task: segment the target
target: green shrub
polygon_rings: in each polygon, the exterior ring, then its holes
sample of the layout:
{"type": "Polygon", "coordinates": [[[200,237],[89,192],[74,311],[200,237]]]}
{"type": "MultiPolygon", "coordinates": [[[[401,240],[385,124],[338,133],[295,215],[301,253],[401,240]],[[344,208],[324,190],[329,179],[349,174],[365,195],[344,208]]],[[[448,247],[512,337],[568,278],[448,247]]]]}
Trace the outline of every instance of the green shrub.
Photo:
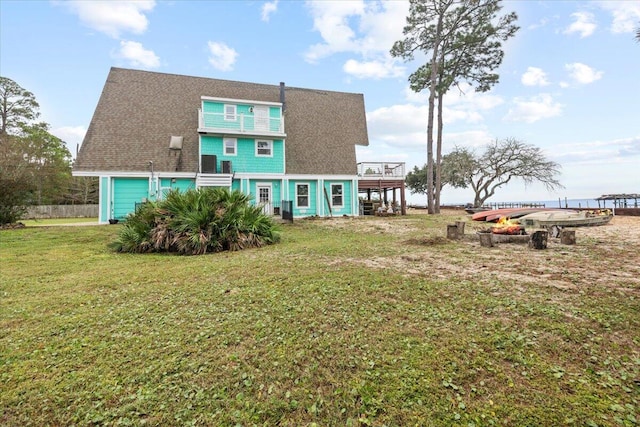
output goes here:
{"type": "Polygon", "coordinates": [[[186,255],[194,255],[227,250],[233,251],[255,247],[259,247],[279,241],[279,232],[271,217],[264,214],[261,207],[251,205],[251,197],[238,191],[231,191],[221,188],[181,191],[171,191],[164,200],[143,203],[134,213],[128,215],[117,240],[110,246],[117,251],[138,253],[155,252],[173,252],[186,255]]]}

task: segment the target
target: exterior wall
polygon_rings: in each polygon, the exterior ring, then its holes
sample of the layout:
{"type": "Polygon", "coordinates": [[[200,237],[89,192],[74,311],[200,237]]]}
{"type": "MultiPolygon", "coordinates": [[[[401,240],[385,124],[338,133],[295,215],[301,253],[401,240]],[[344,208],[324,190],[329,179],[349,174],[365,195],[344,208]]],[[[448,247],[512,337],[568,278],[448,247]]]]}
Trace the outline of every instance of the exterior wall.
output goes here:
{"type": "Polygon", "coordinates": [[[182,192],[184,192],[190,189],[195,189],[195,180],[191,179],[183,178],[178,178],[174,179],[170,178],[161,178],[161,188],[164,190],[171,189],[176,189],[182,192]]]}
{"type": "Polygon", "coordinates": [[[354,213],[352,206],[354,200],[353,191],[353,185],[352,181],[338,180],[324,180],[324,188],[331,204],[331,212],[329,209],[329,205],[327,202],[327,198],[323,191],[321,195],[320,195],[323,201],[324,212],[327,216],[330,212],[334,215],[358,215],[357,206],[354,213]],[[333,206],[332,200],[331,185],[333,184],[342,184],[342,194],[343,202],[342,206],[333,206]]]}
{"type": "MultiPolygon", "coordinates": [[[[272,206],[280,206],[282,198],[281,180],[272,180],[250,179],[249,182],[249,193],[252,197],[253,204],[258,204],[258,195],[257,186],[260,184],[271,184],[271,198],[272,206]]],[[[245,189],[245,193],[247,193],[246,188],[245,189]]]]}
{"type": "MultiPolygon", "coordinates": [[[[253,104],[239,102],[239,103],[230,102],[212,101],[206,100],[202,102],[202,111],[204,114],[204,126],[208,128],[213,128],[235,130],[240,130],[241,126],[246,130],[254,130],[254,119],[253,104]],[[236,120],[225,120],[224,105],[236,105],[236,120]]],[[[281,119],[281,107],[268,106],[268,117],[272,119],[281,119]]],[[[279,120],[271,120],[269,124],[269,131],[274,132],[279,131],[279,120]]]]}
{"type": "Polygon", "coordinates": [[[201,155],[217,155],[217,170],[221,171],[221,161],[226,160],[231,161],[232,171],[240,173],[284,173],[284,141],[280,139],[273,140],[269,138],[263,139],[273,141],[272,150],[272,157],[260,157],[256,156],[256,138],[237,138],[237,155],[224,155],[223,137],[219,136],[202,135],[200,138],[200,151],[201,155]]]}
{"type": "Polygon", "coordinates": [[[135,211],[135,204],[143,201],[149,197],[149,179],[145,178],[113,178],[112,182],[113,204],[112,214],[111,218],[123,220],[127,214],[135,211]]]}
{"type": "Polygon", "coordinates": [[[288,186],[289,200],[293,200],[293,213],[294,217],[301,217],[319,215],[317,202],[318,198],[318,182],[314,180],[290,180],[288,186]],[[297,205],[296,188],[296,184],[309,184],[309,207],[300,207],[297,205]]]}

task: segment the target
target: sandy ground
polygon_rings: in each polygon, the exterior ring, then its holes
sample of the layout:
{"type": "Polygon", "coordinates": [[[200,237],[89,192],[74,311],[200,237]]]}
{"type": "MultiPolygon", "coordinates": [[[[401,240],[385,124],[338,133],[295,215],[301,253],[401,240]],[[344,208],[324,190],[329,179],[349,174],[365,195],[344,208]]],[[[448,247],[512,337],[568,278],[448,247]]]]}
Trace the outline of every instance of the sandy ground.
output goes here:
{"type": "Polygon", "coordinates": [[[640,217],[616,216],[608,225],[576,228],[576,245],[563,245],[559,239],[549,237],[547,250],[535,250],[522,243],[499,243],[490,248],[480,246],[476,231],[486,229],[487,223],[473,221],[462,211],[443,211],[442,216],[450,217],[452,224],[457,220],[465,220],[465,239],[453,242],[446,239],[446,225],[442,230],[434,229],[430,235],[420,236],[419,231],[412,223],[412,212],[407,217],[390,219],[374,217],[367,220],[337,219],[325,222],[328,227],[346,227],[363,232],[373,232],[395,235],[407,250],[399,256],[350,259],[343,262],[361,263],[373,269],[394,269],[409,275],[425,275],[436,279],[489,280],[495,279],[512,280],[516,284],[533,282],[568,290],[596,284],[605,286],[613,290],[640,296],[640,217]]]}

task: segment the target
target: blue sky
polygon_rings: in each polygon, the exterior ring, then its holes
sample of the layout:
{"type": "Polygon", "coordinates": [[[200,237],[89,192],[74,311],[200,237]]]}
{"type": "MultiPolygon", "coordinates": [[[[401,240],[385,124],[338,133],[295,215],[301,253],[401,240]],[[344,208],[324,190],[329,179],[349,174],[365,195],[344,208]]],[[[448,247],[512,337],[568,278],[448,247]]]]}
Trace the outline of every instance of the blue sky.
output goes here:
{"type": "MultiPolygon", "coordinates": [[[[41,106],[41,120],[50,124],[52,133],[66,141],[73,153],[82,141],[111,66],[197,76],[340,91],[364,93],[370,145],[357,148],[358,161],[403,161],[409,169],[426,162],[427,93],[412,93],[406,77],[420,65],[420,58],[407,64],[388,55],[393,42],[400,39],[408,10],[408,1],[105,1],[28,1],[0,0],[0,73],[34,93],[41,106]]],[[[634,40],[635,29],[640,25],[640,1],[505,1],[503,12],[517,11],[520,30],[505,46],[505,57],[499,72],[501,82],[488,93],[478,94],[471,88],[450,91],[445,100],[444,153],[458,146],[469,146],[479,151],[492,140],[513,137],[541,148],[548,157],[563,166],[560,180],[566,188],[550,193],[541,186],[515,182],[498,191],[491,201],[513,201],[593,198],[606,193],[640,193],[640,44],[634,40]]],[[[472,191],[444,188],[442,196],[443,203],[462,203],[472,200],[472,191]]],[[[424,196],[409,196],[410,203],[425,203],[424,196]]]]}

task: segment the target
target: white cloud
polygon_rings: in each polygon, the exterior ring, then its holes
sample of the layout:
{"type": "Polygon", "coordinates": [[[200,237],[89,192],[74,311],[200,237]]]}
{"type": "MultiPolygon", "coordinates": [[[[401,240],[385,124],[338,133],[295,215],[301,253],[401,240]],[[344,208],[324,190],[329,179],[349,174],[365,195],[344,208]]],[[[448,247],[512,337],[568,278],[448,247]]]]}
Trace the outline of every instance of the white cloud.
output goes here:
{"type": "Polygon", "coordinates": [[[120,43],[120,49],[117,56],[126,60],[133,66],[140,67],[148,69],[157,68],[160,66],[160,59],[153,51],[145,49],[141,43],[137,42],[122,40],[120,43]]]}
{"type": "Polygon", "coordinates": [[[600,7],[611,12],[613,19],[611,26],[611,31],[614,33],[630,33],[634,31],[640,19],[640,2],[636,1],[614,1],[608,0],[598,2],[600,7]]]}
{"type": "Polygon", "coordinates": [[[320,34],[322,42],[310,46],[305,54],[305,60],[313,64],[333,54],[349,52],[359,55],[360,59],[352,59],[346,63],[343,70],[359,78],[371,78],[394,77],[399,75],[401,67],[397,65],[399,61],[389,56],[389,50],[395,41],[402,37],[402,30],[408,10],[408,2],[401,1],[381,2],[367,2],[359,1],[310,1],[306,3],[314,22],[314,30],[320,34]]]}
{"type": "MultiPolygon", "coordinates": [[[[476,92],[472,86],[467,83],[463,83],[456,87],[452,88],[446,95],[444,99],[444,105],[450,107],[462,108],[467,109],[484,111],[492,109],[504,103],[504,99],[499,96],[490,94],[492,92],[476,92]]],[[[417,93],[412,90],[407,85],[404,91],[405,99],[409,102],[424,104],[428,103],[429,93],[427,89],[417,93]]]]}
{"type": "Polygon", "coordinates": [[[222,71],[231,71],[238,55],[236,51],[225,44],[220,42],[215,42],[209,41],[208,46],[210,55],[209,59],[209,63],[215,68],[222,71]]]}
{"type": "Polygon", "coordinates": [[[576,82],[580,84],[587,84],[592,83],[598,80],[602,77],[603,73],[602,71],[597,71],[590,67],[584,64],[580,63],[565,64],[565,68],[569,73],[570,77],[576,82]]]}
{"type": "Polygon", "coordinates": [[[546,73],[542,69],[535,67],[528,67],[526,72],[522,75],[521,80],[522,84],[526,86],[545,86],[549,85],[546,73]]]}
{"type": "Polygon", "coordinates": [[[87,130],[84,126],[63,126],[55,129],[51,129],[51,134],[59,138],[65,142],[69,148],[75,158],[75,147],[80,145],[83,140],[87,130]]]}
{"type": "Polygon", "coordinates": [[[602,140],[558,145],[553,148],[557,158],[564,163],[576,163],[605,162],[609,163],[618,162],[625,162],[633,158],[635,162],[640,156],[640,136],[603,141],[602,140]]]}
{"type": "Polygon", "coordinates": [[[550,94],[541,94],[528,99],[520,98],[514,98],[514,107],[509,110],[505,118],[506,120],[520,122],[533,123],[542,119],[549,118],[561,115],[563,106],[559,103],[555,102],[550,94]]]}
{"type": "Polygon", "coordinates": [[[594,14],[587,12],[576,12],[571,15],[575,20],[570,26],[565,29],[564,33],[567,34],[579,33],[580,37],[583,38],[587,37],[593,34],[597,26],[595,22],[594,14]]]}
{"type": "Polygon", "coordinates": [[[136,34],[141,34],[145,32],[148,26],[148,20],[144,13],[152,11],[156,4],[154,0],[122,1],[115,0],[111,1],[95,0],[90,1],[82,0],[73,0],[55,4],[64,5],[79,17],[82,23],[90,28],[108,35],[114,38],[119,38],[121,33],[128,32],[136,34]]]}
{"type": "Polygon", "coordinates": [[[377,79],[389,77],[401,77],[404,73],[404,67],[398,66],[392,61],[380,62],[382,61],[372,61],[360,62],[351,58],[344,64],[343,69],[346,73],[352,75],[357,78],[370,78],[377,79]]]}
{"type": "Polygon", "coordinates": [[[262,21],[268,22],[270,18],[271,15],[277,11],[278,1],[279,0],[275,0],[273,1],[264,3],[263,7],[262,8],[262,13],[261,17],[262,21]]]}

